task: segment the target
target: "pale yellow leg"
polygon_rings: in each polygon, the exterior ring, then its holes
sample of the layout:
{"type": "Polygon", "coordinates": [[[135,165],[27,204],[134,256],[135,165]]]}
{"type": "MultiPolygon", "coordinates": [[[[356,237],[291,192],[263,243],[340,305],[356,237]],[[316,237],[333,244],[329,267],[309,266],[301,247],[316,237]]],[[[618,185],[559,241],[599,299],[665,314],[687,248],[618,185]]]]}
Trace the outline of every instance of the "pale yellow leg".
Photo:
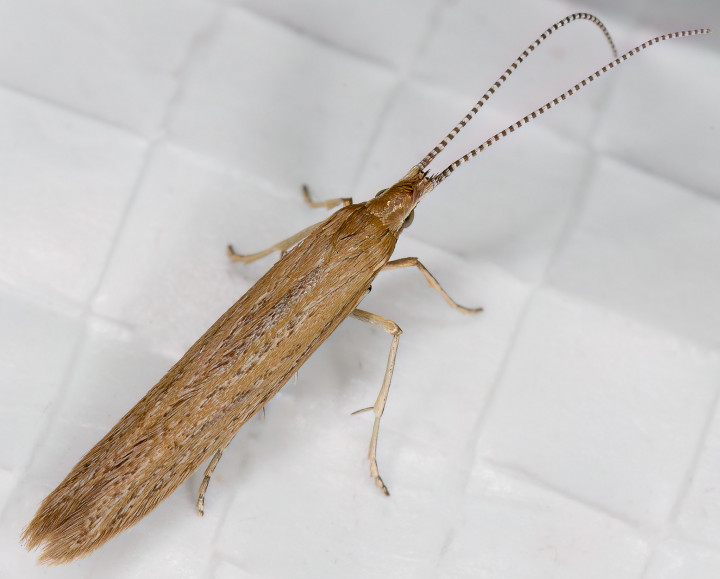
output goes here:
{"type": "Polygon", "coordinates": [[[224,451],[228,447],[229,441],[224,447],[216,452],[205,471],[203,480],[199,488],[196,508],[199,516],[204,516],[204,503],[205,497],[211,477],[224,451]]]}
{"type": "Polygon", "coordinates": [[[438,291],[448,304],[454,308],[464,313],[478,313],[484,310],[481,308],[467,308],[456,303],[441,286],[435,278],[416,257],[408,257],[390,261],[383,266],[382,271],[415,266],[424,276],[430,287],[438,291]]]}
{"type": "MultiPolygon", "coordinates": [[[[204,516],[204,503],[205,497],[209,484],[211,478],[218,463],[221,458],[224,451],[229,445],[232,440],[232,438],[224,447],[216,452],[205,471],[203,480],[198,491],[198,498],[196,504],[197,511],[200,516],[204,516]]],[[[264,405],[261,409],[261,419],[264,420],[266,413],[264,405]]]]}
{"type": "Polygon", "coordinates": [[[380,421],[385,408],[395,363],[396,355],[399,343],[399,338],[402,332],[399,326],[393,321],[383,317],[357,308],[350,315],[357,319],[374,325],[384,330],[393,336],[382,386],[376,401],[372,409],[375,416],[369,448],[368,457],[370,461],[370,474],[376,485],[385,495],[389,495],[389,491],[379,475],[376,453],[380,421]]]}
{"type": "Polygon", "coordinates": [[[323,201],[313,201],[311,197],[307,186],[303,184],[302,191],[305,200],[311,207],[316,208],[324,207],[328,209],[331,209],[336,206],[342,204],[343,208],[353,203],[352,202],[352,198],[336,198],[323,201]]]}
{"type": "Polygon", "coordinates": [[[232,245],[228,245],[227,250],[229,256],[232,261],[237,262],[249,263],[266,256],[275,251],[285,251],[303,239],[316,228],[321,224],[316,223],[287,238],[264,250],[253,254],[239,254],[234,251],[232,245]]]}
{"type": "MultiPolygon", "coordinates": [[[[231,245],[228,245],[227,250],[230,259],[234,262],[238,262],[249,263],[266,256],[275,251],[281,251],[281,258],[287,251],[291,247],[303,239],[317,227],[320,223],[312,225],[264,250],[253,254],[237,254],[231,245]]],[[[340,204],[346,206],[352,203],[352,198],[337,198],[324,201],[313,201],[310,196],[307,186],[303,185],[302,190],[303,196],[306,202],[313,208],[324,207],[330,209],[340,204]]]]}

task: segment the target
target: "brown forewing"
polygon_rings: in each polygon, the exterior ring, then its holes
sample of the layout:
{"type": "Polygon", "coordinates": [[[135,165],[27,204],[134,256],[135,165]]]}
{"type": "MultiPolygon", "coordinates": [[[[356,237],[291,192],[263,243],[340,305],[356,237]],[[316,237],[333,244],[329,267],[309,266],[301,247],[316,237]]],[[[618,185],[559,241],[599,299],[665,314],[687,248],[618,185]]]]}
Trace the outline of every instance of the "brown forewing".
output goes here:
{"type": "Polygon", "coordinates": [[[366,204],[356,204],[337,211],[277,263],[211,327],[170,370],[73,469],[61,484],[46,498],[23,535],[29,549],[43,543],[42,562],[61,564],[85,555],[142,518],[235,435],[239,428],[276,393],[359,302],[380,268],[391,256],[397,237],[365,210],[366,204]]]}

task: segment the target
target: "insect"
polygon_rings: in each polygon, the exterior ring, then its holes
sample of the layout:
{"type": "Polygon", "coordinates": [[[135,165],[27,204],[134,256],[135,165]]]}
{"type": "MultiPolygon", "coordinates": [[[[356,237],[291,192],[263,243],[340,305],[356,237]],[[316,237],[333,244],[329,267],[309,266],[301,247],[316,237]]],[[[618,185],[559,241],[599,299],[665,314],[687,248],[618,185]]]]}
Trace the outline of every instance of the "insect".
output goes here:
{"type": "Polygon", "coordinates": [[[21,537],[28,549],[42,547],[40,563],[63,564],[92,552],[120,532],[136,523],[169,495],[206,461],[210,461],[198,493],[197,510],[202,515],[208,484],[220,458],[240,427],[269,401],[345,318],[351,316],[379,327],[393,336],[383,382],[373,408],[374,420],[369,448],[370,473],[380,491],[389,494],[378,470],[376,454],[380,422],[389,392],[401,331],[396,322],[357,308],[379,272],[416,266],[428,282],[452,307],[469,314],[481,311],[456,304],[416,257],[390,260],[401,231],[411,224],[416,205],[461,164],[570,96],[634,54],[662,40],[710,32],[704,29],[677,32],[655,37],[615,59],[556,98],[501,131],[437,173],[431,174],[428,167],[524,60],[553,32],[574,21],[586,20],[600,28],[616,56],[615,46],[605,26],[595,16],[576,12],[545,30],[507,69],[448,135],[400,180],[367,202],[354,204],[349,198],[314,203],[305,189],[306,200],[314,206],[342,207],[326,219],[259,253],[243,256],[228,248],[233,261],[249,262],[279,250],[283,255],[262,278],[219,319],[105,437],[88,452],[43,503],[21,537]]]}

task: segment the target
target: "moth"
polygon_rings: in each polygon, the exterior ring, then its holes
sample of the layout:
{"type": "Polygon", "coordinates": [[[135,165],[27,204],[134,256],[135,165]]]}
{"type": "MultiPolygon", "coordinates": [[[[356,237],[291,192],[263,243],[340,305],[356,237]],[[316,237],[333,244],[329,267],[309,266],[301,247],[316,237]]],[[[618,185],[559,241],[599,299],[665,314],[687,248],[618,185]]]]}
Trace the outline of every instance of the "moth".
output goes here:
{"type": "Polygon", "coordinates": [[[329,208],[342,205],[333,215],[260,253],[242,256],[227,248],[233,261],[249,262],[279,250],[282,257],[220,318],[125,416],[86,454],[41,505],[21,537],[28,550],[41,547],[40,563],[63,564],[87,555],[141,519],[169,495],[206,461],[210,460],[198,494],[197,510],[202,515],[208,483],[223,452],[240,428],[276,394],[347,316],[379,326],[391,335],[392,340],[383,383],[373,408],[374,420],[369,449],[370,474],[381,491],[389,495],[378,469],[376,454],[380,421],[389,392],[401,331],[396,322],[358,308],[379,272],[415,266],[451,306],[465,313],[478,313],[480,308],[466,308],[455,303],[416,257],[390,260],[401,232],[411,224],[416,205],[460,165],[532,120],[638,52],[665,39],[709,33],[707,29],[688,30],[655,37],[618,57],[611,36],[600,20],[588,13],[575,13],[555,23],[530,44],[439,144],[394,184],[366,202],[354,203],[349,198],[313,203],[305,189],[307,202],[329,208]],[[427,166],[465,126],[515,70],[545,40],[562,26],[581,20],[590,21],[604,34],[616,58],[557,97],[477,146],[438,173],[431,174],[427,166]]]}

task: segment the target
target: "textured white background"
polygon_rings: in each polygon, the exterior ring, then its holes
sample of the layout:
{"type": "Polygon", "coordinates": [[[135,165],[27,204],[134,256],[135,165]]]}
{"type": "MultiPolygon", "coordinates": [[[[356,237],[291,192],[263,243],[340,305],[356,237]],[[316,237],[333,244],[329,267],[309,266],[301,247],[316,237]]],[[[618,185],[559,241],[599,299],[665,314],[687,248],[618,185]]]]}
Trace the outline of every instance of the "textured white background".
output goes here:
{"type": "MultiPolygon", "coordinates": [[[[199,472],[151,515],[92,556],[64,568],[40,569],[17,541],[42,498],[219,315],[261,275],[273,258],[247,266],[229,264],[224,252],[228,241],[244,252],[262,248],[327,215],[303,205],[298,186],[308,182],[319,199],[350,194],[363,201],[404,173],[435,144],[529,42],[552,22],[576,10],[590,10],[604,18],[622,51],[662,31],[720,25],[718,2],[596,0],[585,4],[555,1],[401,0],[397,1],[279,0],[0,0],[0,577],[384,578],[687,579],[720,577],[720,130],[720,36],[676,40],[654,47],[459,170],[424,202],[395,256],[418,255],[459,302],[487,308],[474,318],[449,309],[414,270],[392,271],[379,278],[363,307],[396,320],[405,331],[380,439],[379,462],[393,497],[383,497],[368,478],[365,454],[373,417],[349,413],[375,401],[390,344],[388,335],[351,319],[344,324],[268,407],[266,419],[248,423],[225,454],[211,483],[203,520],[193,512],[199,472]]],[[[559,32],[503,87],[449,158],[552,97],[611,58],[602,36],[590,23],[577,23],[559,32]]]]}

